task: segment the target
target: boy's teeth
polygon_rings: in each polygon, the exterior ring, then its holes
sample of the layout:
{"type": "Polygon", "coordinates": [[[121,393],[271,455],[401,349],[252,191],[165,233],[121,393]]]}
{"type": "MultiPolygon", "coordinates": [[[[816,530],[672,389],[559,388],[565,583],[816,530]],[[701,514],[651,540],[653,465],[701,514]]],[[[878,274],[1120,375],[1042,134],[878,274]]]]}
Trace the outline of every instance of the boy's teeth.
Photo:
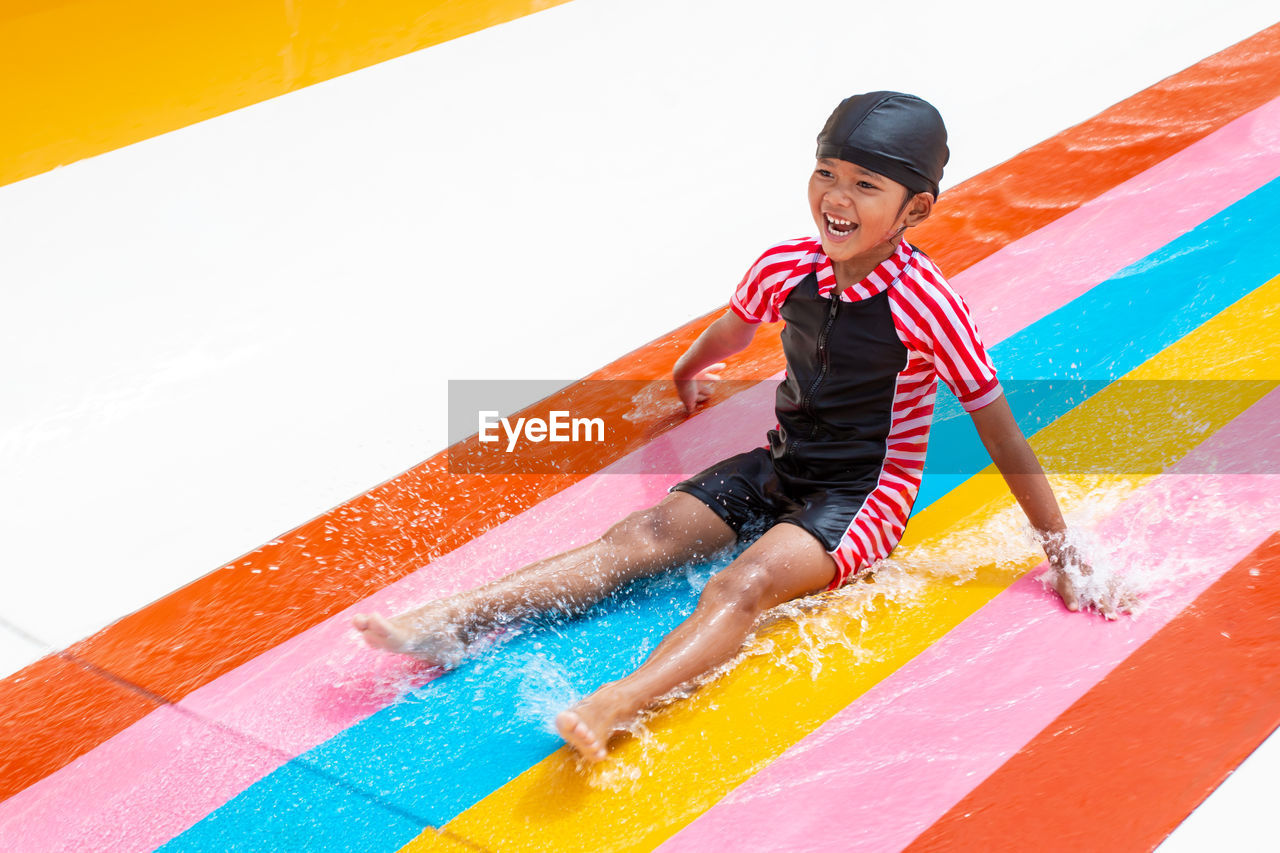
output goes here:
{"type": "Polygon", "coordinates": [[[855,226],[852,221],[835,218],[829,214],[825,214],[829,229],[842,234],[851,232],[855,226]]]}

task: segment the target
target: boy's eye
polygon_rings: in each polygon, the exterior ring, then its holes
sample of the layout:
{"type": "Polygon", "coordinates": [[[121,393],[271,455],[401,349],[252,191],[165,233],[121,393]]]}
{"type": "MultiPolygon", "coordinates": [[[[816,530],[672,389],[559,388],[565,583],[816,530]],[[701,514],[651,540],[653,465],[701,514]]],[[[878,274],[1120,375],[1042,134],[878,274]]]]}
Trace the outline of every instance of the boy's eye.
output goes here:
{"type": "Polygon", "coordinates": [[[858,187],[865,189],[878,189],[877,186],[867,181],[863,180],[858,182],[858,187]]]}
{"type": "Polygon", "coordinates": [[[819,168],[815,172],[822,177],[827,178],[833,177],[833,173],[828,170],[819,168]]]}

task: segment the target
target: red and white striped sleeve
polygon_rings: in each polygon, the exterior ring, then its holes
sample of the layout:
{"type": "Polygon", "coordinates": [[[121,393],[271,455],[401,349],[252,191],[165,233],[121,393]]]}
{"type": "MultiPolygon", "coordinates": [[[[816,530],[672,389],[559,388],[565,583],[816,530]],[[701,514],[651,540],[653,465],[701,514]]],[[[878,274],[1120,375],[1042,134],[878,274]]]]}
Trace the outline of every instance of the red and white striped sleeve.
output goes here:
{"type": "Polygon", "coordinates": [[[787,286],[799,265],[812,262],[813,250],[809,244],[813,240],[799,239],[773,246],[765,252],[760,257],[747,272],[735,291],[729,303],[730,307],[740,318],[749,323],[776,322],[780,319],[779,309],[791,288],[787,286]]]}
{"type": "Polygon", "coordinates": [[[937,374],[947,385],[967,412],[973,412],[996,400],[1003,393],[993,364],[977,332],[968,307],[932,264],[927,261],[911,265],[903,277],[910,285],[899,289],[898,306],[901,312],[901,323],[910,338],[909,343],[931,361],[937,374]]]}

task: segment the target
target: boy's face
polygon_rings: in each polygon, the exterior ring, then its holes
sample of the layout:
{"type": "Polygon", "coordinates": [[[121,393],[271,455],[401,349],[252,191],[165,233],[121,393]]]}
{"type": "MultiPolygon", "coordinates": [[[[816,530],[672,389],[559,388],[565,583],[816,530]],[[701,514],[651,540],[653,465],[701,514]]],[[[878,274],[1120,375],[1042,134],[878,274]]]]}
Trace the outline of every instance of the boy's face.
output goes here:
{"type": "Polygon", "coordinates": [[[890,254],[903,226],[912,226],[924,220],[931,210],[932,196],[927,193],[916,194],[906,203],[911,194],[902,184],[852,163],[830,158],[819,158],[809,181],[809,200],[812,214],[825,252],[834,262],[873,258],[877,263],[890,254]]]}

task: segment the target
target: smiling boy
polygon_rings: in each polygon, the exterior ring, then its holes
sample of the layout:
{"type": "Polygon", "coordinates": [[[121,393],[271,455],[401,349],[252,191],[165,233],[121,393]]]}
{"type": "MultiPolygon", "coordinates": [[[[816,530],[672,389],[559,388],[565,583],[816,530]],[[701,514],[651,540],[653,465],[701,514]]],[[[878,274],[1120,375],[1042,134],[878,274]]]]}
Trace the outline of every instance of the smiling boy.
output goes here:
{"type": "MultiPolygon", "coordinates": [[[[768,433],[768,445],[731,457],[676,485],[659,505],[630,515],[588,545],[535,563],[490,584],[394,617],[357,614],[352,622],[371,645],[450,667],[465,655],[468,643],[497,624],[543,612],[578,612],[631,581],[715,553],[763,530],[729,565],[709,580],[692,615],[668,635],[636,672],[606,685],[556,718],[557,731],[589,762],[605,758],[609,738],[662,696],[728,660],[748,637],[762,613],[789,600],[842,585],[891,553],[903,534],[921,480],[938,378],[954,392],[1035,530],[1051,562],[1055,587],[1070,610],[1081,605],[1068,565],[1087,572],[1065,541],[1066,528],[1050,486],[1016,423],[965,304],[926,255],[903,240],[905,232],[931,214],[949,152],[942,118],[928,102],[902,93],[874,92],[848,98],[837,107],[818,136],[817,161],[809,180],[808,202],[820,236],[777,244],[760,256],[733,294],[728,311],[707,328],[677,362],[672,373],[680,398],[690,413],[705,400],[721,360],[747,347],[761,323],[783,321],[782,342],[788,372],[776,395],[777,427],[768,433]]],[[[1102,602],[1104,615],[1115,616],[1112,604],[1102,602]]]]}

